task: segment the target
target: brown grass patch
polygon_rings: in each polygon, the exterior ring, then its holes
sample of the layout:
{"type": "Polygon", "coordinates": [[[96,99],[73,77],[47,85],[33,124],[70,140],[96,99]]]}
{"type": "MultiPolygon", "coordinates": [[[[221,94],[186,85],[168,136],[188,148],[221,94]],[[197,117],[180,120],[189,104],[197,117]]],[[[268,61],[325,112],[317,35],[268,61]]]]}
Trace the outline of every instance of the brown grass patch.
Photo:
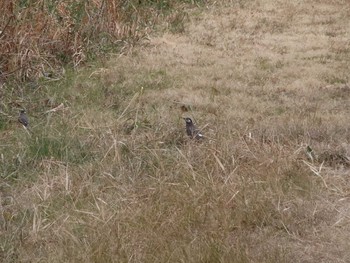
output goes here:
{"type": "MultiPolygon", "coordinates": [[[[27,81],[35,81],[39,78],[57,79],[62,77],[62,70],[68,65],[75,68],[102,55],[111,52],[122,52],[124,48],[132,46],[140,40],[146,37],[160,21],[168,21],[168,28],[176,32],[182,31],[186,17],[184,1],[166,1],[162,0],[152,1],[103,1],[99,0],[93,1],[72,1],[68,0],[58,2],[46,0],[38,0],[33,2],[25,1],[4,1],[0,2],[1,15],[0,20],[2,26],[0,34],[0,53],[2,58],[0,62],[1,82],[8,80],[27,81]]],[[[202,1],[192,1],[193,5],[202,1]]]]}

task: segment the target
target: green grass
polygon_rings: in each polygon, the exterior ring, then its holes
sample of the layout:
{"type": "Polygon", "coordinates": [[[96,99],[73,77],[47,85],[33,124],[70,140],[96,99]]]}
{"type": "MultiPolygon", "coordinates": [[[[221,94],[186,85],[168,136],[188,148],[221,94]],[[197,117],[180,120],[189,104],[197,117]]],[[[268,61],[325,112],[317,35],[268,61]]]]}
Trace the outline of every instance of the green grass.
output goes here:
{"type": "Polygon", "coordinates": [[[56,136],[54,137],[47,137],[43,136],[32,141],[29,146],[28,158],[33,159],[47,159],[53,158],[56,160],[71,163],[84,162],[92,158],[92,151],[87,144],[86,146],[76,138],[72,138],[67,135],[56,136]]]}

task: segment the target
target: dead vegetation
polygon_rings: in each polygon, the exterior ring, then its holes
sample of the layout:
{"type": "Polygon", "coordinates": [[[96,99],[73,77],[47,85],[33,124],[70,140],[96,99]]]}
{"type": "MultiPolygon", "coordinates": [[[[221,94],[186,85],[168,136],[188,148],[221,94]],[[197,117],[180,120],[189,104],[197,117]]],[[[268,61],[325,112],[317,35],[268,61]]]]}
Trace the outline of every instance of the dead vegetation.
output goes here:
{"type": "MultiPolygon", "coordinates": [[[[0,115],[1,161],[0,259],[4,262],[280,262],[346,262],[350,261],[349,181],[350,133],[348,83],[349,54],[347,22],[350,16],[348,5],[341,1],[312,1],[305,3],[265,0],[261,1],[232,1],[214,2],[205,8],[189,10],[188,22],[181,33],[167,33],[152,37],[128,55],[118,55],[107,61],[101,60],[77,72],[67,72],[60,81],[44,82],[34,89],[26,87],[18,102],[26,108],[31,121],[33,134],[30,138],[16,123],[17,112],[16,104],[7,103],[0,115]],[[207,139],[198,143],[186,137],[183,118],[192,117],[207,139]]],[[[11,101],[9,94],[4,101],[11,101]]]]}
{"type": "MultiPolygon", "coordinates": [[[[17,80],[21,82],[36,81],[40,78],[62,78],[63,70],[68,66],[76,68],[83,64],[109,52],[122,52],[124,48],[132,46],[140,40],[146,38],[156,25],[165,21],[169,24],[168,28],[176,31],[182,29],[185,18],[182,1],[155,0],[151,1],[135,1],[131,0],[123,1],[102,0],[88,1],[62,1],[40,0],[32,1],[0,0],[0,7],[2,11],[0,18],[1,25],[0,32],[0,51],[1,59],[0,64],[1,82],[17,80]]],[[[199,0],[191,2],[193,4],[203,2],[199,0]]]]}

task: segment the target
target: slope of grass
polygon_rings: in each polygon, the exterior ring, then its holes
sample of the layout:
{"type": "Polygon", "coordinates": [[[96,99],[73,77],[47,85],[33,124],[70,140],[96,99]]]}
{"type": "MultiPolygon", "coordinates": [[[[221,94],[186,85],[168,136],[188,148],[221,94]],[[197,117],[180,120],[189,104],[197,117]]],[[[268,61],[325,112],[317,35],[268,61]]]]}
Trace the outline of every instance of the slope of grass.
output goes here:
{"type": "Polygon", "coordinates": [[[296,4],[285,1],[227,1],[208,5],[207,9],[191,9],[183,32],[158,34],[126,55],[116,55],[106,62],[102,59],[76,72],[67,72],[61,80],[43,80],[36,86],[23,86],[21,92],[7,86],[0,117],[1,138],[0,173],[1,208],[0,257],[2,262],[346,262],[350,260],[348,249],[350,227],[348,202],[350,139],[348,71],[349,67],[348,28],[349,11],[343,1],[328,2],[320,0],[296,4]],[[192,141],[185,134],[183,116],[191,116],[207,138],[202,142],[192,141]],[[32,133],[28,133],[16,122],[18,106],[27,108],[32,133]],[[314,152],[314,158],[308,153],[308,144],[314,152]]]}

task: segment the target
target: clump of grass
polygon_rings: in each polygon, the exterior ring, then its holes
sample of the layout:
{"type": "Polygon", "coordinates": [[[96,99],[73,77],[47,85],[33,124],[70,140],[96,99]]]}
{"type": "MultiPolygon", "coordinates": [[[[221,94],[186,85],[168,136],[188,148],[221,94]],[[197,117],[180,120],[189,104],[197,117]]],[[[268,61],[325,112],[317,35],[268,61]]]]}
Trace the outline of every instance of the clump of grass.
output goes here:
{"type": "Polygon", "coordinates": [[[183,15],[181,3],[195,4],[204,2],[200,0],[192,1],[170,1],[166,0],[154,1],[103,1],[99,0],[91,2],[70,0],[58,2],[46,0],[28,1],[11,1],[0,1],[0,9],[3,10],[0,21],[3,26],[0,33],[1,39],[0,51],[2,55],[1,68],[1,77],[7,79],[16,79],[22,81],[34,80],[41,77],[57,78],[61,68],[67,65],[75,67],[110,51],[121,51],[126,44],[133,44],[145,37],[159,20],[169,17],[170,23],[175,30],[183,30],[183,15]]]}
{"type": "Polygon", "coordinates": [[[55,159],[59,161],[76,163],[74,162],[82,162],[86,161],[92,157],[91,150],[88,146],[84,145],[77,139],[66,136],[62,137],[57,137],[44,136],[31,140],[28,154],[30,155],[26,158],[41,159],[55,159]]]}

